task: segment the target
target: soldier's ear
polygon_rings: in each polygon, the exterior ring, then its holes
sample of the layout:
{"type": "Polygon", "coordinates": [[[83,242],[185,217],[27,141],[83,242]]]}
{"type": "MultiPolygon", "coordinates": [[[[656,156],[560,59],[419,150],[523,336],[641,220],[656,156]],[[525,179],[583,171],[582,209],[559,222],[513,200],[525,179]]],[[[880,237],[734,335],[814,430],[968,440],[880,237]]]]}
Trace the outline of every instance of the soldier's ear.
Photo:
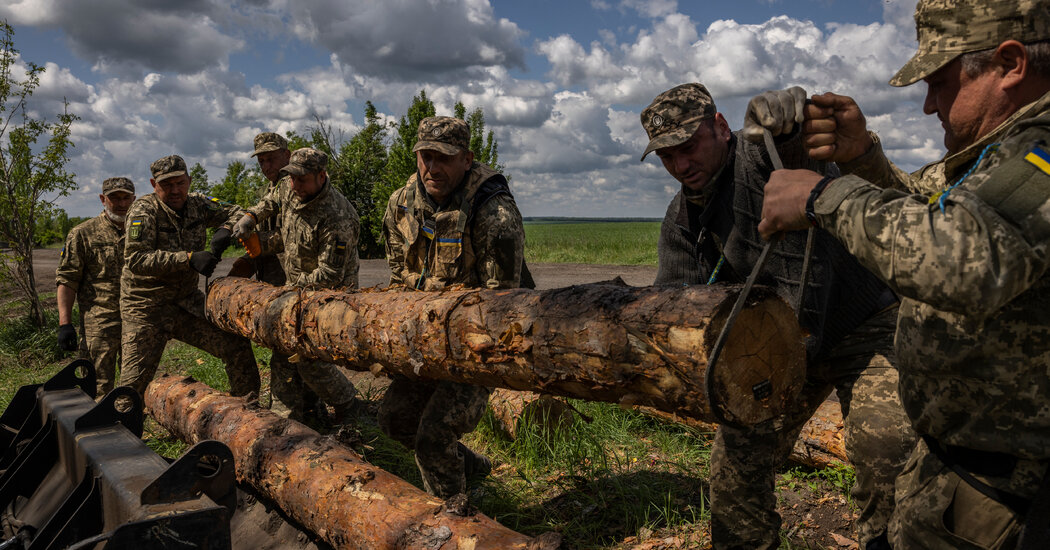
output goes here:
{"type": "Polygon", "coordinates": [[[99,194],[100,202],[104,205],[106,201],[106,196],[103,194],[99,194]]]}

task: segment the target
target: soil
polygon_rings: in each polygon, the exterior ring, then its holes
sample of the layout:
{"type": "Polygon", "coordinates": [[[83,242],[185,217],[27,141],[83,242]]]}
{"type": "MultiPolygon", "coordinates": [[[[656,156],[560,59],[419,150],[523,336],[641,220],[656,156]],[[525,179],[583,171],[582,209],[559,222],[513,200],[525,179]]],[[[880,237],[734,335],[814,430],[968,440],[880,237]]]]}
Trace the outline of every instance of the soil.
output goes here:
{"type": "MultiPolygon", "coordinates": [[[[818,480],[812,483],[782,484],[778,489],[778,508],[783,518],[783,529],[788,535],[793,548],[834,549],[851,550],[859,547],[851,530],[856,514],[839,491],[825,482],[818,480]]],[[[656,274],[656,267],[585,264],[539,264],[529,264],[538,289],[556,288],[620,278],[631,286],[644,286],[652,283],[656,274]]],[[[643,532],[641,537],[627,537],[618,548],[649,549],[710,548],[708,525],[695,524],[691,526],[643,532]]],[[[53,292],[55,285],[55,272],[59,259],[59,251],[55,249],[37,249],[34,254],[34,269],[39,292],[53,292]]],[[[389,270],[385,260],[361,260],[360,281],[362,287],[383,286],[389,282],[389,270]]],[[[385,379],[376,379],[367,373],[347,373],[358,388],[373,385],[372,389],[381,391],[385,386],[385,379]]],[[[309,540],[282,532],[285,541],[296,540],[295,548],[314,548],[309,540]]],[[[217,268],[215,274],[225,274],[233,264],[233,258],[225,258],[217,268]]],[[[250,526],[242,524],[237,526],[239,533],[250,531],[250,526]]],[[[46,307],[54,307],[54,297],[44,302],[46,307]]],[[[12,298],[0,296],[0,304],[12,298]]],[[[205,282],[202,276],[199,283],[203,291],[205,282]]]]}

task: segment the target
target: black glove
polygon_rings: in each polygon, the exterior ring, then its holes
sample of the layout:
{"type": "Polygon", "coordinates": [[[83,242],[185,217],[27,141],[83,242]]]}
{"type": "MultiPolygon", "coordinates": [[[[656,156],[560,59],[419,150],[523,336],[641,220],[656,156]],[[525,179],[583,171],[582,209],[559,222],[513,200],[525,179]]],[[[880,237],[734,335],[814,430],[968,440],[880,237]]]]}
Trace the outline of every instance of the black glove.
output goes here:
{"type": "Polygon", "coordinates": [[[232,232],[226,228],[219,228],[214,234],[210,242],[211,253],[220,258],[224,250],[230,246],[232,239],[232,232]]]}
{"type": "Polygon", "coordinates": [[[57,340],[60,348],[65,351],[76,351],[78,347],[78,341],[76,331],[72,324],[63,324],[58,327],[57,340]]]}
{"type": "Polygon", "coordinates": [[[208,251],[195,251],[190,254],[189,263],[194,270],[206,277],[210,277],[219,262],[219,258],[208,251]]]}

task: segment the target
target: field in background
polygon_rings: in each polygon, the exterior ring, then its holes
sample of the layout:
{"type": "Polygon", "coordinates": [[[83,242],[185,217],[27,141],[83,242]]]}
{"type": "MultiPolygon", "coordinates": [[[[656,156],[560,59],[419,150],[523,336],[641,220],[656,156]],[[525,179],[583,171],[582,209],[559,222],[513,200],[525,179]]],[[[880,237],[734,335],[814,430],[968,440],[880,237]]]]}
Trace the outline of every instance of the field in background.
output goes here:
{"type": "Polygon", "coordinates": [[[525,221],[526,242],[525,255],[528,263],[573,263],[635,265],[656,265],[657,256],[656,251],[660,222],[649,220],[626,221],[616,220],[547,218],[530,218],[525,221]]]}

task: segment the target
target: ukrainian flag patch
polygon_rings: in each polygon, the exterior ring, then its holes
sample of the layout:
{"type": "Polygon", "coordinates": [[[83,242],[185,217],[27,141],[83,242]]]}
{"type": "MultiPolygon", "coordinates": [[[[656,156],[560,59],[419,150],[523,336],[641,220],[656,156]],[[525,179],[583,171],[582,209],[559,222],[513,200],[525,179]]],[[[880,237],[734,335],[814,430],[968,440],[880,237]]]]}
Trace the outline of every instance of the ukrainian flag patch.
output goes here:
{"type": "Polygon", "coordinates": [[[1040,147],[1036,146],[1024,157],[1026,161],[1030,163],[1047,175],[1050,175],[1050,153],[1044,150],[1040,147]]]}
{"type": "Polygon", "coordinates": [[[141,227],[143,223],[143,218],[133,218],[130,224],[129,235],[130,239],[135,240],[139,240],[141,236],[141,227]]]}
{"type": "Polygon", "coordinates": [[[427,238],[432,239],[434,239],[435,233],[435,232],[434,228],[423,225],[421,228],[427,238]]]}

